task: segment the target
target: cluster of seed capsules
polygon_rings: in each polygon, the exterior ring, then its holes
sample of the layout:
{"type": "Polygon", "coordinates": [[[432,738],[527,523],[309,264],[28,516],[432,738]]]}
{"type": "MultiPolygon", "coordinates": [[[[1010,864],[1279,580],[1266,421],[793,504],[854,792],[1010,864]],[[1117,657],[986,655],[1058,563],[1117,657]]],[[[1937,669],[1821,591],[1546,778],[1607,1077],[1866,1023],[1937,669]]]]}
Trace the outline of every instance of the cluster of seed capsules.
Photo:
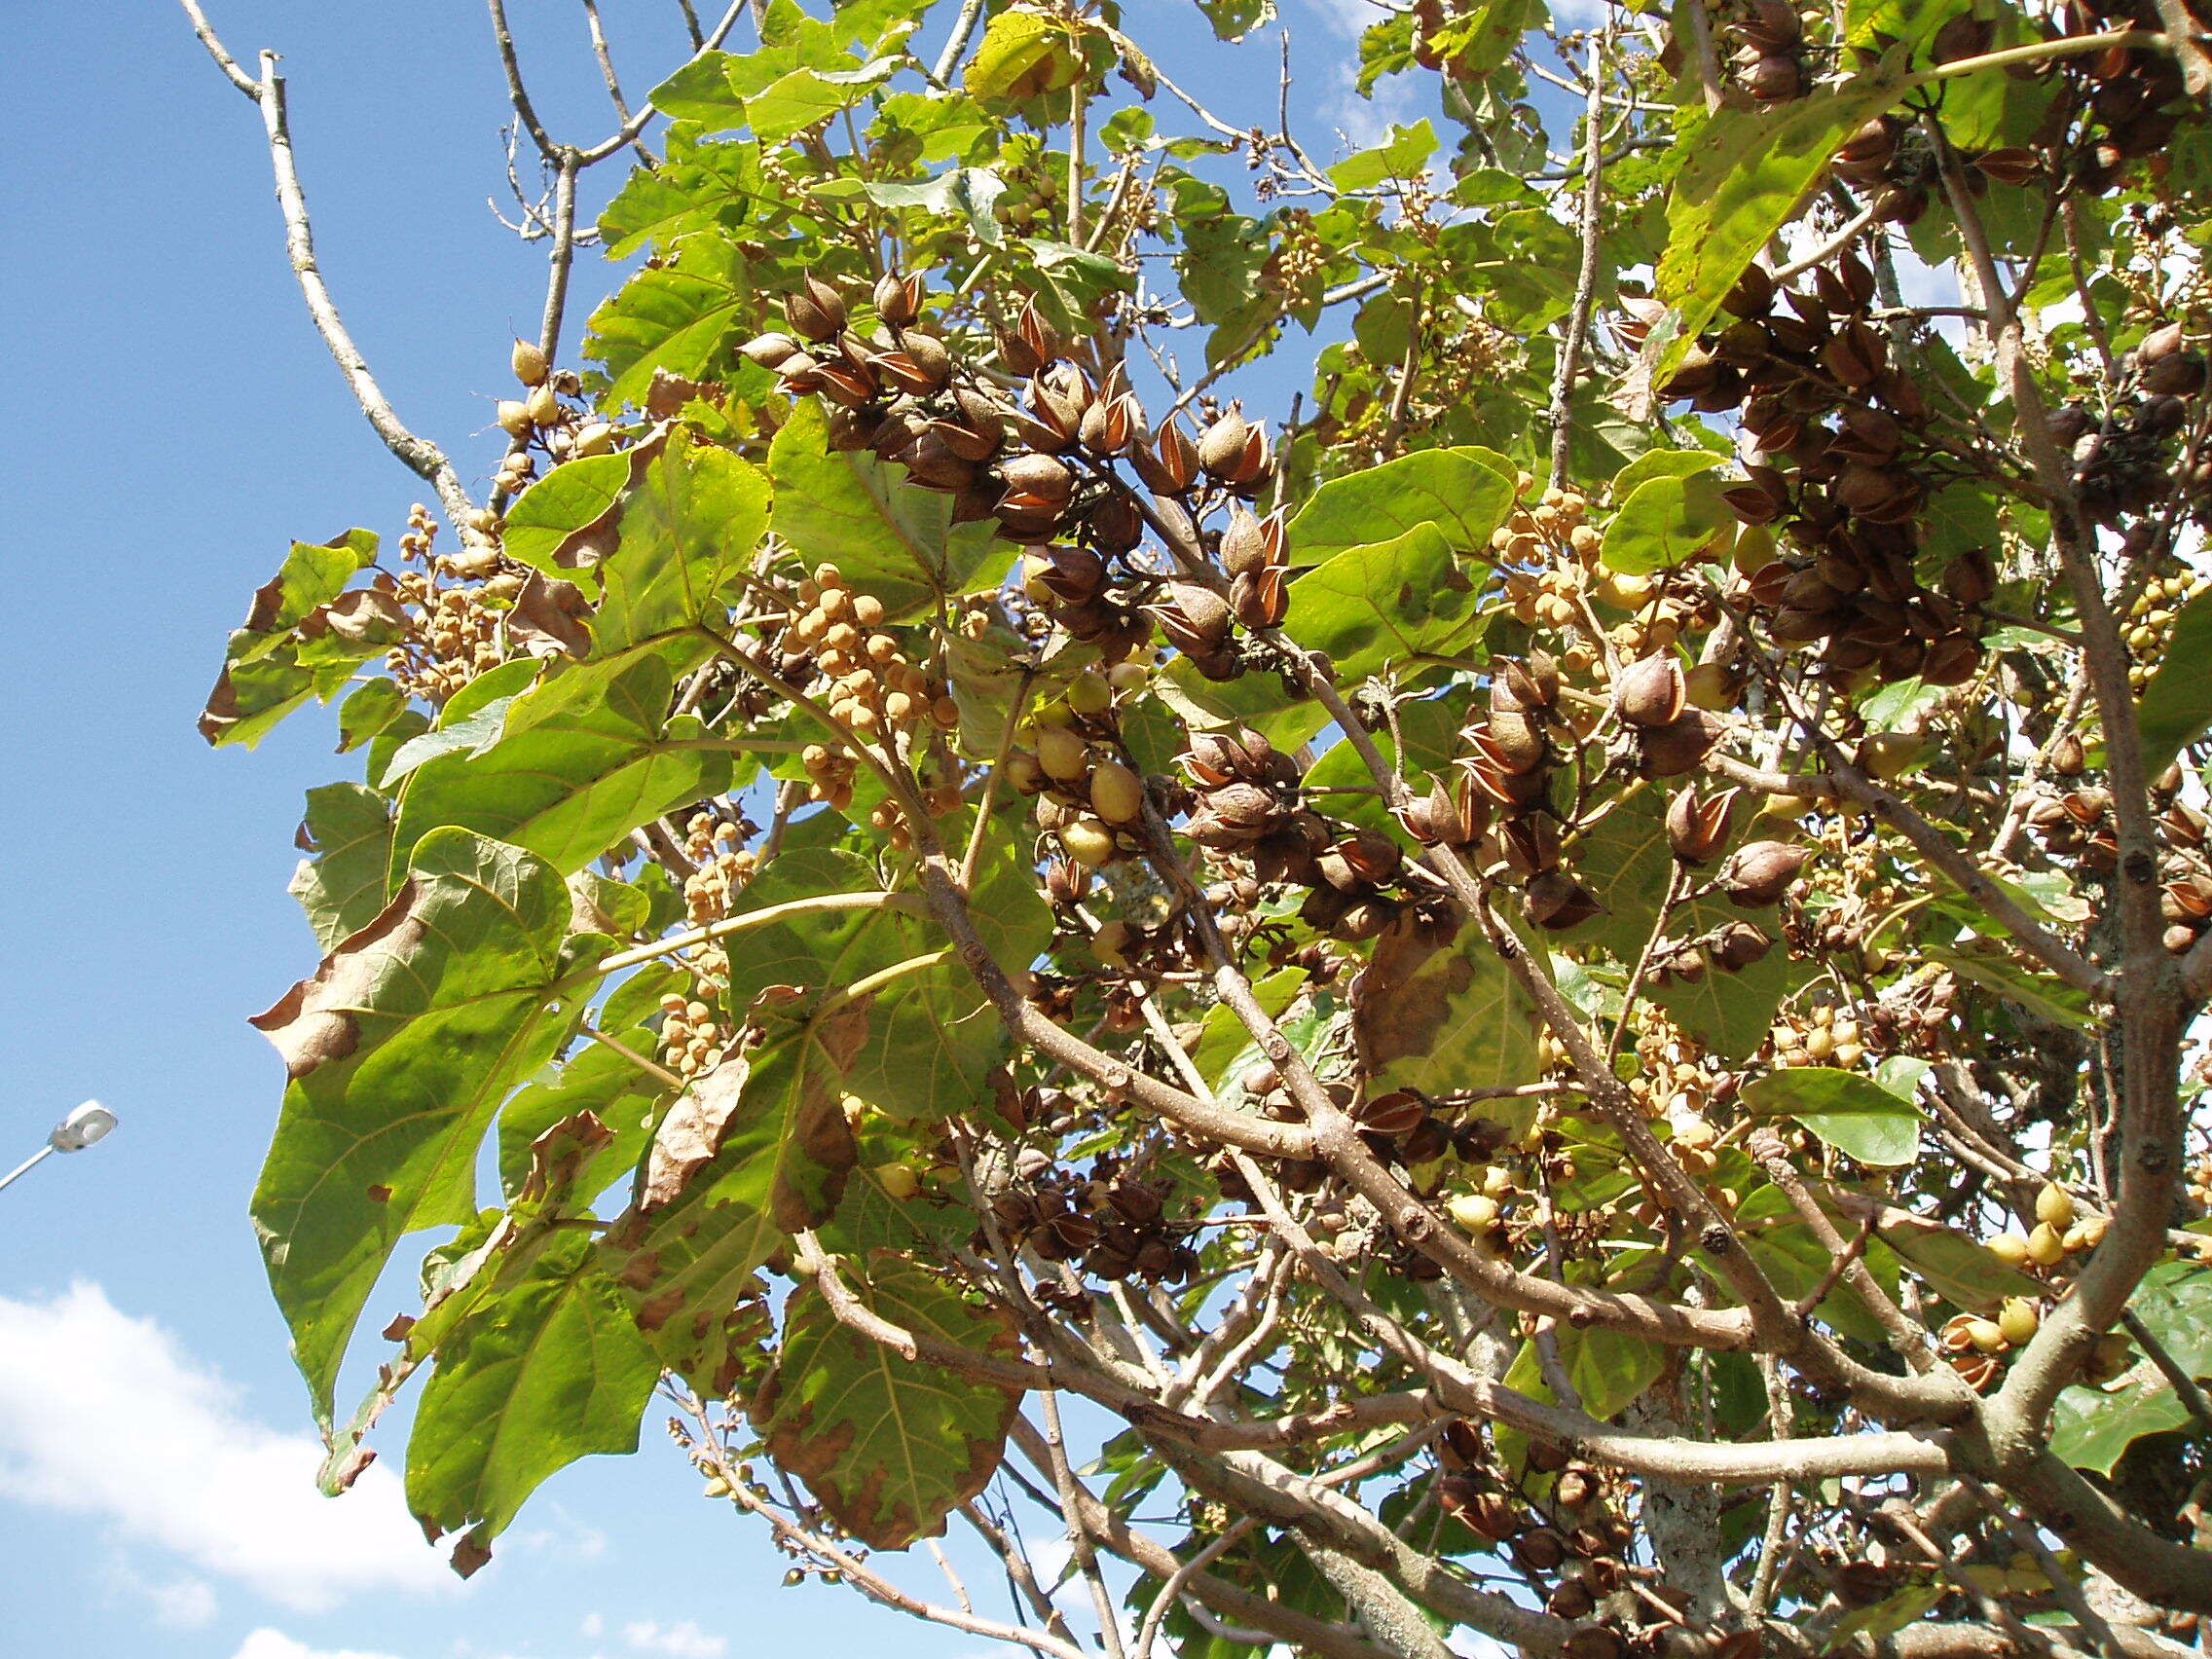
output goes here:
{"type": "Polygon", "coordinates": [[[1872,269],[1848,250],[1814,270],[1811,290],[1782,289],[1757,266],[1747,270],[1724,303],[1732,322],[1698,341],[1662,392],[1707,413],[1736,412],[1756,446],[1746,482],[1724,492],[1729,505],[1748,529],[1736,546],[1736,563],[1749,576],[1749,599],[1770,640],[1787,650],[1818,647],[1822,665],[1837,675],[1955,685],[1973,678],[1981,659],[1979,606],[1995,591],[1996,566],[1990,551],[1974,547],[1954,555],[1932,589],[1919,578],[1920,517],[1931,496],[1928,409],[1909,374],[1892,359],[1891,338],[1870,317],[1878,289],[1872,269]],[[1771,526],[1783,528],[1787,551],[1776,548],[1771,526]]]}
{"type": "MultiPolygon", "coordinates": [[[[2204,812],[2177,798],[2182,779],[2177,768],[2171,768],[2154,785],[2154,803],[2162,809],[2157,825],[2160,833],[2159,893],[2165,947],[2175,955],[2186,954],[2212,926],[2212,859],[2207,858],[2208,821],[2204,812]]],[[[2026,820],[2053,854],[2078,859],[2090,868],[2110,872],[2118,866],[2119,844],[2111,792],[2099,785],[2039,794],[2027,808],[2026,820]]]]}
{"type": "Polygon", "coordinates": [[[1166,1219],[1163,1188],[1101,1161],[1086,1180],[1035,1154],[1021,1178],[991,1200],[992,1218],[1010,1245],[1028,1248],[1045,1262],[1076,1264],[1088,1276],[1109,1282],[1138,1277],[1150,1283],[1185,1283],[1198,1272],[1198,1255],[1184,1238],[1187,1231],[1166,1219]]]}
{"type": "Polygon", "coordinates": [[[762,334],[741,348],[747,358],[777,373],[787,393],[820,395],[830,406],[830,442],[844,452],[869,451],[903,467],[909,484],[952,497],[955,522],[994,519],[1000,535],[1035,547],[1051,570],[1038,579],[1057,622],[1117,659],[1149,644],[1156,622],[1200,665],[1226,679],[1242,668],[1224,648],[1231,615],[1255,627],[1279,621],[1285,601],[1279,558],[1251,557],[1230,570],[1227,599],[1202,584],[1180,584],[1165,602],[1153,603],[1161,583],[1116,564],[1139,545],[1147,528],[1146,510],[1114,466],[1125,461],[1153,498],[1152,512],[1170,516],[1197,540],[1196,513],[1256,495],[1273,473],[1267,432],[1232,412],[1221,415],[1195,440],[1174,420],[1153,432],[1120,364],[1099,365],[1088,343],[1074,352],[1030,303],[995,342],[999,370],[1021,385],[1012,399],[993,375],[971,371],[939,337],[917,326],[927,297],[920,276],[885,276],[866,296],[873,328],[856,326],[857,297],[811,274],[785,306],[793,333],[762,334]]]}
{"type": "MultiPolygon", "coordinates": [[[[1522,1472],[1512,1475],[1493,1460],[1477,1426],[1462,1420],[1450,1424],[1438,1441],[1438,1468],[1431,1485],[1440,1507],[1478,1538],[1499,1548],[1542,1597],[1545,1611],[1575,1622],[1599,1617],[1567,1638],[1560,1651],[1570,1659],[1654,1659],[1677,1652],[1688,1600],[1655,1586],[1641,1597],[1626,1594],[1632,1569],[1626,1560],[1636,1533],[1618,1506],[1627,1490],[1617,1479],[1543,1440],[1528,1443],[1522,1472]]],[[[1698,1641],[1695,1650],[1721,1659],[1750,1659],[1758,1651],[1758,1633],[1749,1631],[1750,1643],[1698,1641]]]]}

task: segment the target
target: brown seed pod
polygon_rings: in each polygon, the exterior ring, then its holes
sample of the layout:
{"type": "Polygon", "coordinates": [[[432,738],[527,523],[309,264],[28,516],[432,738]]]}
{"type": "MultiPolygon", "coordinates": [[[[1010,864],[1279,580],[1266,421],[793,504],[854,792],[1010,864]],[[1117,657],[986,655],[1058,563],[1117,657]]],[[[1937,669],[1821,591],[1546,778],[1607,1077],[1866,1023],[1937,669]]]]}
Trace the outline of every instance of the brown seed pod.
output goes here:
{"type": "Polygon", "coordinates": [[[1687,699],[1686,681],[1678,660],[1670,653],[1659,653],[1641,659],[1621,670],[1615,683],[1615,701],[1622,719],[1637,727],[1652,728],[1667,726],[1682,715],[1687,699]]]}
{"type": "Polygon", "coordinates": [[[1214,591],[1197,584],[1171,581],[1165,585],[1172,602],[1146,607],[1149,613],[1156,617],[1168,640],[1177,649],[1201,655],[1216,652],[1226,641],[1234,621],[1229,606],[1214,591]]]}
{"type": "Polygon", "coordinates": [[[1808,848],[1773,840],[1760,840],[1746,845],[1729,860],[1718,878],[1730,902],[1747,908],[1763,907],[1777,903],[1793,883],[1810,856],[1808,848]]]}
{"type": "Polygon", "coordinates": [[[822,342],[830,341],[844,328],[847,318],[846,305],[840,292],[810,273],[804,276],[800,290],[787,297],[785,306],[787,317],[795,331],[808,340],[822,342]]]}
{"type": "Polygon", "coordinates": [[[1672,851],[1679,862],[1696,868],[1714,857],[1728,838],[1734,803],[1739,792],[1732,789],[1701,801],[1693,789],[1679,790],[1671,801],[1664,823],[1672,851]]]}
{"type": "Polygon", "coordinates": [[[1427,1117],[1426,1107],[1419,1095],[1400,1089],[1371,1098],[1355,1107],[1351,1115],[1362,1129],[1393,1139],[1408,1134],[1427,1117]]]}
{"type": "Polygon", "coordinates": [[[924,291],[920,274],[904,278],[887,272],[875,284],[870,298],[878,316],[891,327],[902,329],[916,319],[924,291]]]}
{"type": "Polygon", "coordinates": [[[1596,898],[1566,872],[1555,869],[1536,874],[1524,894],[1524,912],[1533,924],[1551,931],[1563,931],[1576,926],[1600,913],[1603,907],[1596,898]]]}
{"type": "Polygon", "coordinates": [[[1763,959],[1772,949],[1773,941],[1759,927],[1748,921],[1732,921],[1714,930],[1704,942],[1705,953],[1714,965],[1728,973],[1736,973],[1763,959]]]}
{"type": "Polygon", "coordinates": [[[1724,734],[1724,728],[1717,717],[1703,709],[1689,707],[1668,725],[1641,730],[1638,737],[1641,769],[1647,777],[1680,776],[1700,766],[1724,734]]]}

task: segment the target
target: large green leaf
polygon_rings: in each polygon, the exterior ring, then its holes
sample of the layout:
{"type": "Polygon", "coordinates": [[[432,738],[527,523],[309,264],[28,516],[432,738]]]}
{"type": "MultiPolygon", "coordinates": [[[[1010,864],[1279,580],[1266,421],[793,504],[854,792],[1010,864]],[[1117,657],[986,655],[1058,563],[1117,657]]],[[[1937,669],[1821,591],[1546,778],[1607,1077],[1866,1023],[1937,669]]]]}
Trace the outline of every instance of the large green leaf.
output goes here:
{"type": "Polygon", "coordinates": [[[1375,1089],[1410,1088],[1431,1095],[1533,1082],[1538,1072],[1536,1011],[1503,960],[1471,925],[1456,945],[1435,950],[1422,943],[1417,929],[1402,923],[1382,936],[1355,1001],[1354,1021],[1362,1051],[1373,1065],[1375,1089]]]}
{"type": "MultiPolygon", "coordinates": [[[[910,1360],[842,1324],[814,1281],[796,1288],[787,1306],[783,1346],[775,1367],[749,1411],[777,1463],[801,1477],[837,1524],[873,1549],[898,1549],[943,1530],[946,1514],[980,1492],[998,1467],[1020,1391],[975,1381],[936,1365],[910,1360]]],[[[972,1351],[1014,1358],[1019,1346],[1010,1313],[970,1304],[957,1289],[905,1259],[879,1254],[854,1289],[875,1314],[901,1329],[972,1351]]]]}
{"type": "Polygon", "coordinates": [[[210,745],[241,744],[250,749],[277,723],[313,696],[327,702],[347,683],[356,666],[393,642],[400,628],[395,601],[367,589],[344,592],[353,575],[374,561],[380,539],[371,532],[355,529],[327,544],[293,543],[277,574],[256,591],[246,620],[228,639],[224,664],[198,725],[210,745]]]}
{"type": "Polygon", "coordinates": [[[2051,1453],[2078,1467],[2108,1475],[2131,1443],[2144,1435],[2168,1431],[2188,1424],[2191,1416],[2163,1376],[2145,1363],[2111,1391],[2076,1385],[2062,1391],[2052,1412],[2051,1453]]]}
{"type": "Polygon", "coordinates": [[[301,862],[290,885],[324,951],[334,950],[345,938],[371,922],[387,899],[393,821],[391,801],[364,784],[339,782],[309,791],[299,841],[313,854],[301,862]]]}
{"type": "MultiPolygon", "coordinates": [[[[1563,1373],[1580,1397],[1582,1410],[1603,1420],[1622,1410],[1658,1380],[1666,1368],[1667,1352],[1661,1344],[1608,1330],[1580,1330],[1562,1324],[1553,1333],[1563,1373]]],[[[1554,1396],[1532,1341],[1524,1344],[1503,1381],[1508,1388],[1549,1401],[1554,1396]]]]}
{"type": "MultiPolygon", "coordinates": [[[[645,1149],[659,1102],[671,1089],[609,1047],[591,1042],[518,1091],[502,1108],[498,1124],[499,1165],[502,1185],[510,1198],[521,1193],[534,1167],[534,1145],[545,1132],[586,1111],[607,1127],[607,1136],[571,1174],[571,1185],[585,1203],[633,1170],[645,1149]]],[[[658,1039],[649,1027],[639,1026],[626,1031],[603,1026],[633,1053],[650,1054],[658,1039]]]]}
{"type": "Polygon", "coordinates": [[[1644,573],[1688,563],[1735,522],[1722,497],[1722,485],[1702,470],[1688,476],[1650,476],[1632,489],[1603,533],[1602,559],[1609,570],[1630,573],[1644,573]]]}
{"type": "Polygon", "coordinates": [[[762,144],[775,144],[860,103],[903,66],[898,58],[884,57],[845,70],[795,69],[745,101],[745,117],[753,133],[762,144]]]}
{"type": "Polygon", "coordinates": [[[1746,911],[1709,898],[1681,907],[1669,922],[1668,937],[1683,940],[1700,938],[1717,926],[1748,920],[1762,929],[1773,943],[1766,956],[1734,974],[1710,964],[1696,979],[1677,977],[1647,985],[1647,997],[1716,1055],[1736,1060],[1751,1054],[1767,1037],[1775,1014],[1786,997],[1812,976],[1812,964],[1791,955],[1772,912],[1746,911]]]}
{"type": "Polygon", "coordinates": [[[1710,324],[1743,271],[1821,180],[1835,150],[1853,129],[1889,107],[1903,92],[1901,80],[1885,73],[1856,76],[1839,88],[1788,103],[1779,110],[1722,110],[1702,121],[1689,138],[1667,208],[1669,240],[1656,275],[1656,297],[1676,312],[1675,333],[1658,359],[1654,379],[1663,385],[1696,336],[1710,324]]]}
{"type": "Polygon", "coordinates": [[[2185,747],[2200,738],[2212,724],[2212,676],[2205,673],[2205,664],[2212,661],[2212,591],[2190,600],[2176,617],[2161,662],[2142,694],[2137,715],[2146,773],[2152,777],[2164,770],[2185,747]]]}
{"type": "Polygon", "coordinates": [[[637,452],[631,451],[571,460],[554,468],[521,495],[505,513],[501,549],[508,558],[550,576],[574,582],[591,598],[597,594],[596,556],[604,550],[599,533],[611,528],[616,503],[630,482],[637,452]],[[591,557],[578,558],[588,544],[591,557]]]}
{"type": "Polygon", "coordinates": [[[698,649],[688,641],[640,653],[575,666],[513,700],[498,739],[485,748],[437,754],[409,773],[401,791],[395,860],[438,825],[458,825],[527,847],[567,873],[581,868],[633,829],[677,807],[726,788],[731,756],[725,752],[686,747],[689,723],[669,719],[674,675],[698,649]]]}
{"type": "Polygon", "coordinates": [[[1826,1143],[1865,1165],[1896,1167],[1912,1163],[1919,1155],[1923,1114],[1908,1094],[1901,1095],[1863,1074],[1826,1066],[1782,1067],[1746,1087],[1742,1095],[1751,1111],[1790,1117],[1826,1143]]]}
{"type": "Polygon", "coordinates": [[[320,1416],[327,1420],[334,1375],[363,1302],[397,1239],[414,1229],[466,1221],[473,1213],[476,1153],[498,1103],[515,1085],[546,1061],[572,1022],[575,999],[594,983],[588,958],[579,970],[562,955],[571,899],[557,871],[527,853],[459,830],[441,830],[416,845],[404,885],[373,922],[335,947],[315,973],[254,1021],[283,1053],[290,1077],[282,1113],[251,1205],[276,1298],[292,1328],[295,1354],[320,1416]]]}
{"type": "Polygon", "coordinates": [[[893,620],[912,616],[941,597],[959,593],[992,551],[992,535],[987,524],[952,525],[952,498],[906,484],[903,468],[865,454],[841,454],[828,447],[825,417],[812,400],[799,403],[770,445],[769,468],[775,486],[771,527],[805,562],[834,562],[855,589],[877,596],[893,620]]]}
{"type": "Polygon", "coordinates": [[[1491,451],[1464,447],[1422,451],[1323,484],[1289,524],[1287,540],[1295,563],[1319,565],[1346,551],[1391,541],[1421,525],[1437,527],[1451,552],[1490,561],[1492,535],[1512,508],[1516,470],[1508,460],[1491,451]]]}
{"type": "Polygon", "coordinates": [[[769,480],[765,472],[727,450],[691,440],[678,430],[646,464],[620,504],[618,542],[599,568],[601,598],[591,625],[595,652],[610,653],[702,623],[720,623],[724,616],[723,590],[753,562],[768,524],[769,480]]]}
{"type": "Polygon", "coordinates": [[[737,234],[761,188],[757,146],[745,142],[704,141],[684,128],[669,133],[667,151],[657,168],[636,167],[600,214],[598,225],[608,256],[624,260],[650,244],[666,254],[691,236],[737,234]]]}
{"type": "Polygon", "coordinates": [[[713,379],[729,365],[724,347],[741,320],[755,316],[762,301],[752,282],[745,257],[730,240],[704,236],[688,241],[673,263],[641,270],[592,313],[584,350],[605,365],[609,381],[605,402],[611,408],[626,403],[642,405],[656,370],[690,379],[713,379]]]}
{"type": "Polygon", "coordinates": [[[660,1123],[639,1198],[606,1235],[607,1264],[631,1296],[635,1318],[666,1364],[705,1389],[725,1391],[735,1371],[724,1322],[760,1265],[793,1233],[830,1220],[858,1156],[841,1104],[845,1072],[866,1036],[871,1016],[866,999],[830,1002],[826,1013],[789,989],[764,997],[753,1013],[762,1041],[699,1078],[660,1123]]]}
{"type": "Polygon", "coordinates": [[[1630,968],[1639,960],[1656,923],[1675,863],[1665,827],[1666,799],[1657,786],[1647,784],[1617,794],[1606,811],[1574,840],[1570,856],[1572,872],[1603,905],[1601,913],[1564,936],[1572,943],[1596,943],[1630,968]]]}
{"type": "MultiPolygon", "coordinates": [[[[2059,1398],[2053,1420],[2052,1452],[2078,1466],[2107,1475],[2135,1438],[2183,1426],[2191,1417],[2162,1372],[2145,1360],[2110,1390],[2081,1386],[2070,1387],[2059,1398]]],[[[2152,1267],[2135,1295],[2130,1309],[2188,1376],[2200,1379],[2212,1375],[2212,1272],[2192,1264],[2169,1262],[2152,1267]]]]}
{"type": "Polygon", "coordinates": [[[1466,654],[1480,635],[1476,587],[1460,569],[1448,534],[1433,523],[1421,523],[1387,541],[1347,548],[1292,583],[1286,628],[1302,646],[1326,652],[1343,680],[1352,682],[1389,668],[1408,675],[1428,659],[1466,654]]]}
{"type": "Polygon", "coordinates": [[[1082,72],[1083,57],[1067,21],[1046,11],[1014,6],[991,18],[963,77],[966,93],[981,100],[1023,99],[1072,85],[1082,72]]]}
{"type": "Polygon", "coordinates": [[[445,1340],[419,1408],[406,1457],[406,1491],[411,1509],[424,1526],[448,1532],[470,1527],[467,1544],[478,1549],[507,1526],[531,1493],[547,1477],[585,1455],[635,1452],[642,1413],[659,1374],[659,1362],[640,1335],[616,1287],[602,1272],[589,1235],[571,1232],[554,1235],[524,1275],[477,1304],[445,1340]]]}

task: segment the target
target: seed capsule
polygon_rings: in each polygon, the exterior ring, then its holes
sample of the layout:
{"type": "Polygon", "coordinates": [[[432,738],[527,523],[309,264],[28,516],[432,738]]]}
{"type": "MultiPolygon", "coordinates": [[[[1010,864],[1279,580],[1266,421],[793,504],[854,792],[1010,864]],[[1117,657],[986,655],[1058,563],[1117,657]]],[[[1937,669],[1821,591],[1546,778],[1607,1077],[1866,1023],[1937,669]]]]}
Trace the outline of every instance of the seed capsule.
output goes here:
{"type": "Polygon", "coordinates": [[[2075,1222],[2076,1211],[2073,1199],[2062,1188],[2053,1183],[2047,1183],[2039,1191],[2034,1210],[2039,1221],[2062,1233],[2075,1222]]]}
{"type": "Polygon", "coordinates": [[[517,380],[525,386],[534,387],[543,383],[549,375],[550,367],[545,354],[535,344],[517,338],[513,343],[510,354],[510,367],[517,380]]]}
{"type": "Polygon", "coordinates": [[[1100,762],[1092,772],[1089,788],[1091,803],[1100,818],[1111,824],[1134,823],[1142,814],[1144,795],[1143,782],[1136,772],[1119,760],[1109,758],[1100,762]]]}

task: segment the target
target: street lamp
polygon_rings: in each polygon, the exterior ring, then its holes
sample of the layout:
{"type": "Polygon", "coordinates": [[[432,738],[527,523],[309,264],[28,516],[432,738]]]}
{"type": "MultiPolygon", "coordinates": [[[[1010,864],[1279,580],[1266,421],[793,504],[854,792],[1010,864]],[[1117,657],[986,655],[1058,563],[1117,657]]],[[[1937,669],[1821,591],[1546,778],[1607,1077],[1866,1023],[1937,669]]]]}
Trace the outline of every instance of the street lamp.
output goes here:
{"type": "Polygon", "coordinates": [[[94,1100],[88,1100],[72,1111],[51,1131],[46,1144],[28,1159],[0,1179],[0,1190],[4,1190],[51,1154],[82,1151],[102,1139],[117,1125],[117,1114],[94,1100]]]}

